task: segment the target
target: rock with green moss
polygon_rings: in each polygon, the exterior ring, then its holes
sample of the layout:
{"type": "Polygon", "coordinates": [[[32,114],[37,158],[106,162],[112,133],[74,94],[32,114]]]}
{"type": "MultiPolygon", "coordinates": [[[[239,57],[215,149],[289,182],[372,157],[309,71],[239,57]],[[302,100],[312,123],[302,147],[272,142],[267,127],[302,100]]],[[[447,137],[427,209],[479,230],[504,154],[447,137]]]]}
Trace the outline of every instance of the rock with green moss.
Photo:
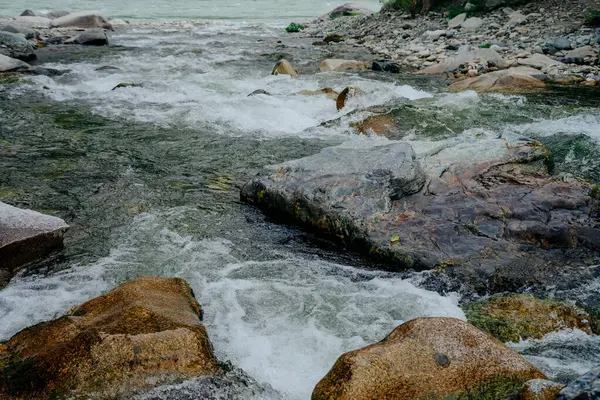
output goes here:
{"type": "Polygon", "coordinates": [[[534,379],[526,383],[520,393],[520,400],[554,400],[559,392],[564,388],[564,385],[559,383],[547,380],[541,379],[534,379]]]}
{"type": "Polygon", "coordinates": [[[293,33],[298,32],[306,28],[303,25],[295,23],[291,23],[287,28],[286,26],[286,31],[289,33],[293,33]]]}
{"type": "Polygon", "coordinates": [[[468,304],[463,308],[469,322],[504,342],[517,342],[524,339],[534,338],[538,339],[551,332],[576,328],[591,334],[591,317],[583,310],[552,300],[541,300],[530,295],[511,295],[511,296],[491,298],[485,301],[468,304]]]}
{"type": "Polygon", "coordinates": [[[342,355],[329,372],[317,385],[312,395],[312,400],[359,400],[392,399],[413,400],[446,399],[456,400],[461,399],[494,400],[503,399],[519,391],[524,383],[532,379],[545,378],[543,374],[516,352],[473,326],[455,318],[419,318],[401,325],[380,342],[342,355]]]}

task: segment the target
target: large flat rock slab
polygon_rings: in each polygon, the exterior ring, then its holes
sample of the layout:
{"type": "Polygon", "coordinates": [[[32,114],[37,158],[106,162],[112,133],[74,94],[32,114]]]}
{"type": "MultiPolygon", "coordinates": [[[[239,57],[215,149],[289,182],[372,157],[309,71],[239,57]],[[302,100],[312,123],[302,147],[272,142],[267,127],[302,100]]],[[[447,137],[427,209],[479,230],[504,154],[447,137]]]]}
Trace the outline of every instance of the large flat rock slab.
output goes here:
{"type": "Polygon", "coordinates": [[[242,199],[261,208],[265,213],[281,221],[300,225],[321,234],[338,240],[348,249],[365,254],[394,271],[409,269],[442,271],[456,277],[477,292],[513,290],[536,283],[554,283],[557,275],[585,269],[600,260],[600,200],[592,184],[570,177],[554,177],[550,175],[551,155],[540,143],[521,137],[493,137],[489,138],[452,139],[438,142],[414,142],[414,151],[407,141],[353,148],[344,146],[325,149],[319,154],[268,168],[267,172],[256,177],[242,189],[242,199]]]}
{"type": "Polygon", "coordinates": [[[42,214],[35,211],[17,208],[4,203],[0,202],[0,287],[21,267],[29,263],[43,259],[52,252],[63,247],[63,237],[69,227],[62,219],[42,214]]]}

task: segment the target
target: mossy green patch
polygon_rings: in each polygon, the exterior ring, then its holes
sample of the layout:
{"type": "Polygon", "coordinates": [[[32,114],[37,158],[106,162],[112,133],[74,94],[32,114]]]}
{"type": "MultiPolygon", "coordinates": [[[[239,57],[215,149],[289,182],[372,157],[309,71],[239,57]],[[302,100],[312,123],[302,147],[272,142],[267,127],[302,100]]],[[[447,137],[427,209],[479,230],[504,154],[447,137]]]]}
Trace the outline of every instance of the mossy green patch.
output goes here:
{"type": "Polygon", "coordinates": [[[463,307],[468,322],[487,332],[503,342],[517,342],[523,339],[532,338],[538,339],[551,332],[566,329],[576,328],[591,333],[591,317],[581,309],[569,306],[560,302],[552,300],[541,300],[529,295],[520,294],[503,297],[496,297],[480,302],[472,303],[463,307]]]}
{"type": "Polygon", "coordinates": [[[514,374],[510,374],[508,375],[500,375],[474,385],[466,392],[459,394],[445,397],[444,400],[495,400],[508,398],[512,395],[519,392],[528,379],[514,374]]]}

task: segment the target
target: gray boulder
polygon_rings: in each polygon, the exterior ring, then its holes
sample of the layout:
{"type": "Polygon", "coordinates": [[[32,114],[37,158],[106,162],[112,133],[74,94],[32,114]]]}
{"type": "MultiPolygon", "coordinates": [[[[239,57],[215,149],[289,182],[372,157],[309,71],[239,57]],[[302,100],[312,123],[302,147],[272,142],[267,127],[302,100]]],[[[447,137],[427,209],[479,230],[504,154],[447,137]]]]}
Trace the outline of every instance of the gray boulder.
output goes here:
{"type": "Polygon", "coordinates": [[[29,9],[28,9],[24,11],[18,16],[31,16],[33,17],[38,16],[35,12],[29,9]]]}
{"type": "Polygon", "coordinates": [[[548,43],[558,50],[570,50],[572,47],[571,43],[568,39],[564,38],[557,38],[548,43]]]}
{"type": "Polygon", "coordinates": [[[36,37],[36,32],[32,29],[23,26],[13,25],[7,24],[9,25],[0,26],[0,31],[1,31],[18,34],[22,34],[24,35],[26,39],[32,39],[36,37]]]}
{"type": "Polygon", "coordinates": [[[596,400],[600,398],[600,366],[593,369],[581,377],[572,382],[557,395],[556,400],[596,400]]]}
{"type": "Polygon", "coordinates": [[[52,11],[44,15],[50,19],[55,19],[60,18],[66,16],[70,14],[68,11],[62,10],[55,10],[57,11],[52,11]]]}
{"type": "Polygon", "coordinates": [[[24,36],[18,34],[2,31],[0,31],[0,54],[13,58],[19,59],[24,61],[28,61],[36,59],[35,48],[24,36]]]}
{"type": "Polygon", "coordinates": [[[445,72],[450,72],[454,71],[462,64],[472,62],[476,59],[479,59],[494,63],[499,69],[504,69],[509,67],[509,63],[505,60],[493,49],[479,48],[473,48],[469,46],[464,46],[459,49],[458,55],[450,57],[437,64],[428,67],[418,72],[420,74],[441,74],[445,72]]]}
{"type": "Polygon", "coordinates": [[[29,70],[31,67],[30,65],[20,60],[8,57],[4,55],[0,54],[0,72],[17,72],[29,70]]]}
{"type": "Polygon", "coordinates": [[[31,28],[50,28],[50,19],[45,17],[33,16],[20,16],[15,18],[16,23],[21,26],[25,26],[31,28]]]}
{"type": "Polygon", "coordinates": [[[113,30],[113,27],[107,19],[102,14],[95,12],[82,12],[78,13],[73,13],[50,21],[51,27],[73,27],[89,29],[90,28],[99,28],[113,30]]]}
{"type": "Polygon", "coordinates": [[[77,44],[88,45],[103,46],[109,44],[109,39],[106,33],[103,29],[89,29],[75,37],[73,40],[73,43],[77,44]]]}
{"type": "Polygon", "coordinates": [[[592,184],[570,178],[554,178],[548,173],[550,154],[541,144],[523,138],[505,136],[498,138],[465,140],[460,138],[439,142],[412,142],[415,154],[406,142],[359,148],[339,147],[325,149],[316,155],[269,168],[269,172],[254,179],[242,188],[241,198],[278,220],[300,225],[338,242],[348,249],[365,254],[389,270],[400,271],[408,268],[435,270],[475,292],[514,290],[534,284],[554,284],[558,273],[568,275],[570,282],[576,279],[576,272],[589,269],[585,263],[600,255],[600,199],[594,197],[592,184]]]}
{"type": "Polygon", "coordinates": [[[63,236],[69,227],[62,219],[46,215],[30,210],[20,209],[0,202],[0,275],[4,275],[4,282],[0,281],[0,287],[22,267],[29,263],[42,260],[54,251],[63,248],[63,236]]]}
{"type": "Polygon", "coordinates": [[[365,15],[369,15],[374,13],[370,10],[351,3],[346,3],[334,9],[328,13],[318,18],[318,21],[324,21],[341,17],[346,16],[365,15]]]}

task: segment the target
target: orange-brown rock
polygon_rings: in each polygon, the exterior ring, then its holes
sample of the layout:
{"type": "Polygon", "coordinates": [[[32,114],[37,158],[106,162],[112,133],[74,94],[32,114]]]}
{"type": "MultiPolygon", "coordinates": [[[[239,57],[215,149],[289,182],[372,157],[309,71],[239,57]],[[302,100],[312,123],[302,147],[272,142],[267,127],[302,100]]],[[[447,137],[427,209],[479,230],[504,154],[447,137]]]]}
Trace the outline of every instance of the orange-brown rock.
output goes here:
{"type": "Polygon", "coordinates": [[[366,134],[374,133],[380,136],[390,136],[398,133],[398,131],[394,117],[390,114],[382,114],[369,117],[357,124],[355,128],[359,133],[366,134]]]}
{"type": "Polygon", "coordinates": [[[557,383],[552,381],[540,379],[534,379],[526,383],[520,393],[520,400],[555,400],[558,394],[565,386],[562,384],[557,383]]]}
{"type": "Polygon", "coordinates": [[[464,398],[496,400],[505,398],[509,394],[519,391],[525,382],[531,379],[544,378],[543,374],[516,352],[487,334],[461,320],[450,318],[419,318],[401,325],[388,335],[383,341],[343,355],[339,358],[329,373],[317,384],[312,396],[313,400],[357,400],[378,399],[396,400],[464,398]]]}
{"type": "Polygon", "coordinates": [[[335,101],[339,97],[339,93],[335,91],[331,88],[326,88],[322,89],[313,91],[309,90],[303,90],[297,93],[299,95],[308,96],[312,96],[325,95],[330,99],[335,101]]]}
{"type": "Polygon", "coordinates": [[[146,277],[127,282],[111,292],[70,310],[66,315],[56,320],[39,324],[19,332],[6,343],[6,351],[0,355],[0,399],[50,399],[66,397],[83,397],[87,399],[124,398],[135,391],[192,377],[222,374],[201,319],[201,309],[186,282],[180,279],[146,277]]]}

